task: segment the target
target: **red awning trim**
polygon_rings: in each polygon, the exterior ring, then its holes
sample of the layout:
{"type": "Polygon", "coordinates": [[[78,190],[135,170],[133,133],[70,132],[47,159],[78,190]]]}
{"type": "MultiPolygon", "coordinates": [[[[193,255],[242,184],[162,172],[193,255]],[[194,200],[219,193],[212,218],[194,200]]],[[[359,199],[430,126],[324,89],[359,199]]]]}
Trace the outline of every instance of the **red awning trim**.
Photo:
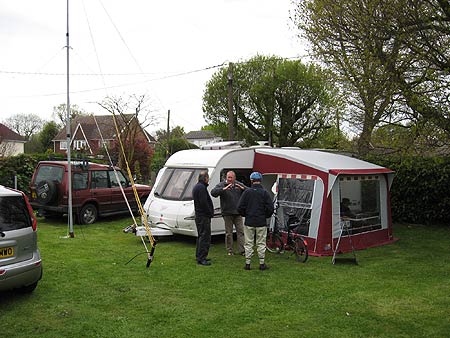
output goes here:
{"type": "Polygon", "coordinates": [[[392,170],[385,168],[378,168],[376,169],[331,169],[330,168],[329,173],[336,176],[339,175],[345,174],[354,175],[360,175],[375,174],[394,173],[392,170]]]}

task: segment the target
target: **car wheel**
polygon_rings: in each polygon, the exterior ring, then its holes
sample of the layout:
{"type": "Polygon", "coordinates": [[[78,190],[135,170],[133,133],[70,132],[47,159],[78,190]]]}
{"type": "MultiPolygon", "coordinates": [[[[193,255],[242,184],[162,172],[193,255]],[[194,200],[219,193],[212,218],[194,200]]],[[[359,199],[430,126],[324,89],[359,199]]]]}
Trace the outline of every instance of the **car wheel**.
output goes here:
{"type": "Polygon", "coordinates": [[[55,183],[51,181],[47,180],[45,180],[38,183],[36,188],[37,200],[42,204],[47,204],[54,200],[56,196],[57,192],[55,183]]]}
{"type": "Polygon", "coordinates": [[[81,210],[79,214],[79,220],[80,224],[92,224],[96,222],[98,218],[98,211],[95,205],[91,204],[86,204],[81,210]]]}

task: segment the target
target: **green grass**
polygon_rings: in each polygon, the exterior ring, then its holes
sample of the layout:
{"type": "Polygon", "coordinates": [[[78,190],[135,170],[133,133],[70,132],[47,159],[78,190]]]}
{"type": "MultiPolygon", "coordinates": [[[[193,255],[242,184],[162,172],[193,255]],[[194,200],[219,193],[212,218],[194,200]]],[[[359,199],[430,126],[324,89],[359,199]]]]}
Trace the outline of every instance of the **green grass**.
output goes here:
{"type": "Polygon", "coordinates": [[[331,265],[331,257],[312,257],[304,264],[295,262],[294,256],[267,254],[268,271],[258,271],[256,257],[252,271],[243,270],[244,258],[240,256],[226,256],[222,236],[214,237],[210,252],[213,264],[209,267],[197,266],[194,259],[195,239],[181,236],[163,240],[157,245],[154,261],[149,269],[145,268],[146,256],[141,255],[125,265],[134,255],[144,251],[140,238],[122,232],[123,228],[131,223],[128,218],[111,218],[91,226],[82,227],[75,226],[75,238],[61,238],[67,234],[67,226],[58,222],[39,219],[39,241],[44,267],[44,277],[32,295],[20,295],[10,292],[0,294],[0,331],[2,337],[349,337],[450,337],[450,228],[396,225],[393,234],[401,239],[393,244],[356,252],[359,265],[331,265]]]}

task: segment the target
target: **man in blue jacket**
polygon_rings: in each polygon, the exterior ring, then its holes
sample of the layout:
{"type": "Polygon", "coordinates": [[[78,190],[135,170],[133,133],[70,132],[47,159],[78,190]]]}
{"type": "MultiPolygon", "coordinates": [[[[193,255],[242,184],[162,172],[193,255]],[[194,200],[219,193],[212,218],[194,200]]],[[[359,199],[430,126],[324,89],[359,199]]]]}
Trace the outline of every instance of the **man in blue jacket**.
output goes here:
{"type": "Polygon", "coordinates": [[[214,210],[212,201],[207,189],[209,181],[209,177],[208,172],[205,170],[200,172],[198,179],[198,183],[193,187],[192,193],[194,202],[195,214],[195,220],[198,236],[197,238],[196,255],[197,264],[206,266],[211,265],[210,261],[207,258],[209,251],[211,240],[211,219],[214,214],[214,210]]]}
{"type": "Polygon", "coordinates": [[[252,183],[250,188],[244,191],[239,201],[237,209],[242,216],[245,216],[244,229],[245,245],[244,243],[246,263],[244,269],[249,271],[250,269],[251,258],[254,252],[253,248],[254,240],[256,243],[257,251],[259,259],[259,270],[265,270],[269,268],[265,263],[265,256],[267,229],[266,218],[270,217],[274,210],[272,201],[269,193],[261,186],[262,176],[260,172],[254,172],[249,176],[252,183]]]}

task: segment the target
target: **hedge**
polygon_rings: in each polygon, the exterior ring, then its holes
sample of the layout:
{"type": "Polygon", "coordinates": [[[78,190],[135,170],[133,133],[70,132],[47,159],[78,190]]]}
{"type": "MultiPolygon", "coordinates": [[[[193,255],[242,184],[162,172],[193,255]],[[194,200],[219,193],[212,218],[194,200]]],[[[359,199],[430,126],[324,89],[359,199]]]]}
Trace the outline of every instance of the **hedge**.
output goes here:
{"type": "Polygon", "coordinates": [[[391,189],[391,199],[392,217],[394,222],[404,222],[420,224],[450,224],[450,157],[410,157],[390,156],[378,157],[372,156],[364,159],[368,161],[391,169],[395,171],[395,177],[391,189]]]}
{"type": "Polygon", "coordinates": [[[29,193],[29,185],[35,168],[38,162],[42,160],[48,160],[48,154],[20,154],[20,155],[9,157],[4,158],[0,158],[0,184],[5,186],[14,188],[14,176],[18,177],[17,178],[17,188],[25,193],[29,193]]]}
{"type": "MultiPolygon", "coordinates": [[[[394,222],[403,222],[421,224],[450,224],[450,157],[421,157],[372,156],[363,158],[368,161],[391,169],[395,171],[395,176],[391,190],[391,199],[392,217],[394,222]]],[[[0,184],[14,188],[14,174],[17,178],[18,189],[28,193],[30,181],[36,165],[39,161],[48,159],[48,154],[42,154],[34,155],[22,154],[17,156],[0,159],[0,184]]]]}

